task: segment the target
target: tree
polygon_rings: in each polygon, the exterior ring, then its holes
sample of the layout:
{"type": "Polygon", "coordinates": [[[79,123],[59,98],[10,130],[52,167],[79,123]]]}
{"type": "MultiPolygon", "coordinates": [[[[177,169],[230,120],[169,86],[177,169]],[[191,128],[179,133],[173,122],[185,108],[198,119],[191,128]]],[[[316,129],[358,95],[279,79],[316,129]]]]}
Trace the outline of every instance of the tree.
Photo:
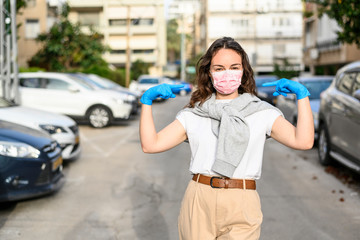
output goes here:
{"type": "Polygon", "coordinates": [[[167,50],[168,60],[169,62],[173,62],[178,59],[180,59],[180,58],[181,38],[179,33],[177,32],[178,28],[178,24],[176,19],[172,19],[167,22],[167,50]]]}
{"type": "Polygon", "coordinates": [[[131,71],[132,79],[134,79],[136,80],[139,76],[144,74],[148,74],[149,70],[150,64],[143,61],[139,59],[136,60],[136,61],[132,63],[131,71]]]}
{"type": "Polygon", "coordinates": [[[303,0],[303,1],[317,4],[320,18],[323,14],[327,14],[331,18],[335,20],[342,29],[342,31],[337,32],[338,37],[338,41],[351,44],[354,43],[360,48],[360,15],[359,0],[303,0]]]}
{"type": "Polygon", "coordinates": [[[289,63],[288,59],[285,58],[283,59],[281,64],[275,63],[274,66],[274,70],[273,74],[279,77],[280,78],[286,78],[290,79],[294,77],[299,76],[299,71],[295,70],[295,68],[289,63]]]}
{"type": "Polygon", "coordinates": [[[68,5],[64,3],[62,14],[61,12],[60,21],[54,24],[48,33],[40,34],[36,40],[40,42],[44,45],[29,62],[29,66],[41,67],[51,71],[71,71],[75,69],[79,70],[91,68],[93,65],[107,67],[107,63],[102,58],[102,54],[108,49],[101,43],[102,36],[91,28],[90,30],[90,34],[85,34],[81,32],[80,23],[73,24],[68,19],[68,14],[70,9],[68,5]]]}

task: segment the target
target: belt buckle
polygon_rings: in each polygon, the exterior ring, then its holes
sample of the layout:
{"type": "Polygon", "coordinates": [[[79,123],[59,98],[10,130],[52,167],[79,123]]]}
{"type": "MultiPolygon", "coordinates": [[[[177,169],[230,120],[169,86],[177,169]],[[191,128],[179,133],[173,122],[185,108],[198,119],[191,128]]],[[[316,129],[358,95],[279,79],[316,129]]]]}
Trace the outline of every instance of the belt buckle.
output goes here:
{"type": "Polygon", "coordinates": [[[224,179],[224,177],[223,177],[213,176],[215,177],[211,177],[210,182],[210,186],[213,188],[222,188],[220,187],[216,187],[212,185],[213,183],[213,179],[224,179]]]}

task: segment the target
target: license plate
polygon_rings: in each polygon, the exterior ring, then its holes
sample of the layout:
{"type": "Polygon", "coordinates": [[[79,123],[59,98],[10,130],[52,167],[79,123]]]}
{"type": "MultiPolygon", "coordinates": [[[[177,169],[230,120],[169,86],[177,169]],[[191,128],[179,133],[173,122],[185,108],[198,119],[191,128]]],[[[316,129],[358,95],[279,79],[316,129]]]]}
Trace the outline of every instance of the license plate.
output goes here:
{"type": "Polygon", "coordinates": [[[55,160],[52,164],[52,171],[58,170],[57,169],[61,164],[62,166],[63,160],[61,156],[59,158],[55,160]]]}
{"type": "Polygon", "coordinates": [[[80,140],[80,137],[78,136],[76,136],[75,141],[76,144],[78,144],[80,140]]]}

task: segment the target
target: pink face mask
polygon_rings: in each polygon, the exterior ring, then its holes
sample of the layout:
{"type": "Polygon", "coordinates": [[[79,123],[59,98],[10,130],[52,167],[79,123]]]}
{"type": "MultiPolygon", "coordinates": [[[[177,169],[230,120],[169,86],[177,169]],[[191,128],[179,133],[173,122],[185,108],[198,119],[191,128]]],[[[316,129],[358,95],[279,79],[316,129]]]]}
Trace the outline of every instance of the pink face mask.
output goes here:
{"type": "Polygon", "coordinates": [[[236,91],[241,84],[241,80],[243,72],[242,70],[224,70],[226,71],[215,72],[211,72],[211,73],[213,80],[213,85],[214,87],[219,93],[224,94],[230,94],[236,91]]]}

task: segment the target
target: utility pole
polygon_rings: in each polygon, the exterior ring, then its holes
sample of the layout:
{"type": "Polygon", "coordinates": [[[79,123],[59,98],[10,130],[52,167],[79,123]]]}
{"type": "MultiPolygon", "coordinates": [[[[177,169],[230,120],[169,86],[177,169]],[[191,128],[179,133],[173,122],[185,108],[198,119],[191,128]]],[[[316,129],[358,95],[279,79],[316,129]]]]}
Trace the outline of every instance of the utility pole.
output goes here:
{"type": "Polygon", "coordinates": [[[185,13],[183,11],[182,16],[181,39],[181,79],[182,81],[186,81],[186,77],[185,68],[186,64],[185,47],[185,19],[184,15],[185,13]]]}
{"type": "Polygon", "coordinates": [[[130,41],[130,27],[131,23],[130,14],[130,5],[127,5],[127,30],[126,45],[127,43],[126,50],[126,81],[125,83],[127,88],[129,87],[130,81],[131,60],[131,56],[130,41]]]}
{"type": "Polygon", "coordinates": [[[19,102],[18,83],[18,71],[16,59],[17,57],[17,47],[16,30],[17,32],[16,23],[16,0],[0,0],[0,87],[1,89],[0,93],[2,97],[6,99],[17,103],[19,102]]]}

